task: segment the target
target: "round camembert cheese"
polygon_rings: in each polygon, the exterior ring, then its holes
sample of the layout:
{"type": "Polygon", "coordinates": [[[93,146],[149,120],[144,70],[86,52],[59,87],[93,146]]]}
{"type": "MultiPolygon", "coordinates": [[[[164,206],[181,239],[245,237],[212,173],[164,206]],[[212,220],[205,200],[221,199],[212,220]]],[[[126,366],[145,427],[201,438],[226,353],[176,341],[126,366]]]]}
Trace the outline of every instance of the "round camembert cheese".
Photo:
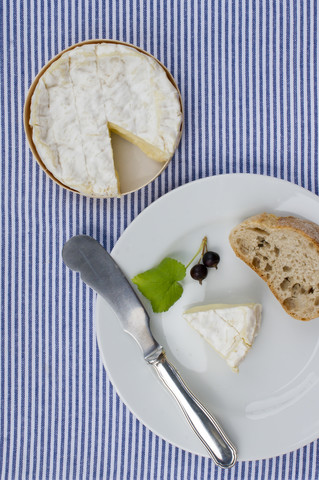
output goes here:
{"type": "Polygon", "coordinates": [[[137,146],[152,159],[162,162],[169,160],[173,155],[180,137],[182,114],[178,91],[168,78],[165,71],[155,59],[129,46],[113,43],[96,43],[80,46],[66,52],[49,66],[40,78],[34,91],[31,102],[30,123],[33,141],[41,160],[54,177],[63,184],[86,195],[99,197],[120,196],[119,184],[114,165],[110,134],[111,130],[137,146]]]}
{"type": "Polygon", "coordinates": [[[227,363],[234,371],[238,371],[238,367],[251,347],[260,327],[262,306],[259,304],[250,304],[232,305],[220,304],[200,306],[193,307],[185,312],[183,316],[196,331],[225,359],[227,363]]]}

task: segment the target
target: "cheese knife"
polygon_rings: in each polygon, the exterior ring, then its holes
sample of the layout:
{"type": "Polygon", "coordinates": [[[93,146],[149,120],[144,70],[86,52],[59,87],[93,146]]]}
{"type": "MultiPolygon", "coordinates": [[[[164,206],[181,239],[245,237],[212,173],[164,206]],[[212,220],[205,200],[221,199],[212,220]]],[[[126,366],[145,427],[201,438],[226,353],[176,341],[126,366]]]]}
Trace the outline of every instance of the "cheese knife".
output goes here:
{"type": "Polygon", "coordinates": [[[125,331],[130,334],[141,348],[145,360],[155,371],[160,379],[171,393],[179,405],[190,425],[204,445],[211,457],[217,465],[223,468],[230,468],[235,464],[237,457],[236,449],[214,417],[207,410],[189,389],[173,365],[167,360],[164,349],[154,338],[150,329],[150,319],[145,309],[131,285],[117,264],[102,246],[92,237],[84,235],[77,235],[67,241],[63,248],[62,255],[65,264],[72,270],[79,272],[83,281],[105,299],[115,312],[125,331]]]}

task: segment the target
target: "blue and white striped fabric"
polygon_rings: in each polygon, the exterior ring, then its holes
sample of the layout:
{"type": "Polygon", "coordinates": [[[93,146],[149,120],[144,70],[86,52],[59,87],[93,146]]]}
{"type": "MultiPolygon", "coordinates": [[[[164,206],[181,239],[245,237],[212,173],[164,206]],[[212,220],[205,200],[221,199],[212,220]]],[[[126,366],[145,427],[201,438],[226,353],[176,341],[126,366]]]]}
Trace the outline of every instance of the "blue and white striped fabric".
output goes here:
{"type": "Polygon", "coordinates": [[[64,242],[75,233],[86,233],[98,239],[110,251],[125,228],[147,205],[175,187],[198,178],[229,172],[253,172],[284,178],[318,194],[319,169],[318,68],[318,1],[276,0],[219,1],[195,0],[2,0],[1,5],[0,95],[1,99],[1,256],[0,479],[159,479],[319,479],[318,441],[280,457],[253,462],[240,462],[230,471],[222,471],[209,460],[175,448],[146,429],[119,399],[103,368],[94,332],[94,294],[63,266],[60,253],[64,242]],[[23,107],[28,88],[40,68],[59,51],[77,42],[93,38],[112,38],[136,44],[153,54],[170,69],[180,88],[185,108],[185,127],[180,147],[166,171],[148,187],[121,199],[101,200],[86,199],[62,189],[45,176],[30,153],[23,130],[23,107]]]}

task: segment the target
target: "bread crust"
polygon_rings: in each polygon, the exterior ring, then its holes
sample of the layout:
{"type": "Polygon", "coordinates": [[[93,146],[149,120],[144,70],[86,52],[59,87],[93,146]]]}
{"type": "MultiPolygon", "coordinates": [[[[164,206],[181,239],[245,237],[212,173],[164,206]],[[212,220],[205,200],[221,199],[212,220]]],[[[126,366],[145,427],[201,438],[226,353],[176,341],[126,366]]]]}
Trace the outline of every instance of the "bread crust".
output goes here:
{"type": "Polygon", "coordinates": [[[319,317],[319,311],[311,315],[300,315],[293,312],[285,305],[280,297],[278,292],[274,285],[268,279],[265,272],[259,268],[246,258],[244,254],[238,249],[235,243],[235,237],[242,228],[243,233],[245,229],[258,228],[262,233],[263,229],[273,231],[284,230],[288,232],[295,232],[303,238],[311,242],[318,255],[318,272],[319,270],[319,225],[315,224],[314,222],[293,216],[280,217],[269,213],[262,213],[248,218],[231,230],[229,237],[229,241],[232,248],[237,257],[243,261],[265,281],[273,294],[287,313],[292,317],[304,321],[310,320],[319,317]]]}

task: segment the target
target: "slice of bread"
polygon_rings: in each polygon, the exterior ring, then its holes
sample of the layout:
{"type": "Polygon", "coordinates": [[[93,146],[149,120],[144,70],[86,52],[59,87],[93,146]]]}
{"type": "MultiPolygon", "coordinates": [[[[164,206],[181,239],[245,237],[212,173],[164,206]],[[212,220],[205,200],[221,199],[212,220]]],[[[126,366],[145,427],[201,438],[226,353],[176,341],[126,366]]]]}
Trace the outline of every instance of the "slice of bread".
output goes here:
{"type": "Polygon", "coordinates": [[[310,221],[291,216],[285,217],[278,217],[272,214],[265,213],[248,218],[233,229],[229,236],[230,244],[236,255],[257,273],[262,279],[266,281],[269,287],[282,306],[290,316],[300,320],[308,320],[319,317],[319,226],[310,221]]]}

